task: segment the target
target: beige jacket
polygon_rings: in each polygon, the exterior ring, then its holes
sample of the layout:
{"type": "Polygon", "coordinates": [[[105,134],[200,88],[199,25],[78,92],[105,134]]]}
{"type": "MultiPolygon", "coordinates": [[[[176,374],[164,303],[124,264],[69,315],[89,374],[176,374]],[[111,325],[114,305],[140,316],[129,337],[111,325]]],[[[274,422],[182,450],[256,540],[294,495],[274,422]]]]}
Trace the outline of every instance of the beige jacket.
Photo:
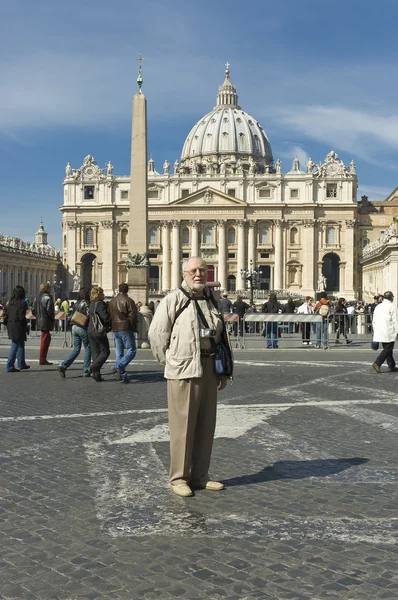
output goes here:
{"type": "MultiPolygon", "coordinates": [[[[191,301],[175,322],[175,316],[178,310],[186,304],[187,298],[179,288],[169,293],[160,303],[153,318],[148,335],[151,346],[152,352],[157,361],[165,365],[164,375],[166,379],[183,379],[198,378],[203,375],[200,353],[200,341],[199,322],[195,302],[191,301]]],[[[209,302],[209,307],[216,320],[221,318],[219,311],[209,302]]],[[[184,282],[182,286],[189,292],[189,288],[184,282]]]]}

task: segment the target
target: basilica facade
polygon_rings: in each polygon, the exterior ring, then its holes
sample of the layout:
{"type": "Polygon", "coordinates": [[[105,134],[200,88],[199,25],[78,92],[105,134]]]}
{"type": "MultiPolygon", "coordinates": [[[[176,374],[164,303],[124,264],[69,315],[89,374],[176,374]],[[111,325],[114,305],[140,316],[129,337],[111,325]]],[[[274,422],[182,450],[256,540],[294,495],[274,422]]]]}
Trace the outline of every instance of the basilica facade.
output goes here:
{"type": "MultiPolygon", "coordinates": [[[[202,256],[209,266],[209,280],[219,281],[222,289],[232,293],[245,290],[247,273],[255,269],[258,273],[259,296],[270,290],[279,290],[286,294],[313,295],[325,286],[329,294],[357,298],[359,286],[356,228],[357,210],[357,177],[354,161],[346,166],[333,150],[318,164],[310,160],[302,166],[297,158],[283,172],[281,160],[274,160],[270,143],[262,126],[239,106],[237,93],[227,68],[224,82],[219,88],[215,107],[194,125],[183,144],[181,157],[172,164],[166,159],[159,173],[152,158],[148,163],[149,249],[149,286],[151,295],[162,294],[180,284],[182,261],[190,256],[202,256]]],[[[68,275],[69,291],[78,285],[101,285],[109,297],[120,283],[126,280],[126,257],[134,249],[128,247],[130,176],[115,176],[112,162],[101,168],[90,154],[76,170],[68,163],[64,180],[63,221],[63,263],[68,275]]]]}

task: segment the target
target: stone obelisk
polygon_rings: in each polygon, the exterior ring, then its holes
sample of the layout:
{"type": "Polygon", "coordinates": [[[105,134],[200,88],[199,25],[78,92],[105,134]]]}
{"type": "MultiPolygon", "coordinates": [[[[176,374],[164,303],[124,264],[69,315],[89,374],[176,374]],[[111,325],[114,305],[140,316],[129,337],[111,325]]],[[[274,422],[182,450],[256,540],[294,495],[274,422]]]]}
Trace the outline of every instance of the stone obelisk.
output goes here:
{"type": "Polygon", "coordinates": [[[137,81],[138,87],[138,93],[133,97],[130,182],[129,244],[129,258],[134,259],[129,265],[127,281],[129,285],[129,294],[134,300],[146,304],[148,300],[148,272],[149,268],[147,255],[148,251],[148,222],[147,177],[147,101],[141,89],[143,81],[142,74],[142,59],[141,55],[137,60],[139,60],[139,68],[137,81]]]}

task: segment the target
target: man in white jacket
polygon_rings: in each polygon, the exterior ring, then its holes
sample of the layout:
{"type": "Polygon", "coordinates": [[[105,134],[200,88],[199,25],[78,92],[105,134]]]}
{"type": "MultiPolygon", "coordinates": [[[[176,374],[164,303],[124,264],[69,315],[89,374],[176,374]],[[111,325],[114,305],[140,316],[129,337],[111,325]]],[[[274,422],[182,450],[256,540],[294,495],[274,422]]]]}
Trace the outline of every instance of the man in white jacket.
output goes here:
{"type": "Polygon", "coordinates": [[[397,315],[397,310],[393,303],[394,296],[391,291],[385,292],[383,301],[376,306],[373,315],[373,341],[381,343],[383,347],[383,350],[372,365],[375,370],[379,373],[381,372],[381,366],[386,360],[390,371],[397,371],[393,354],[395,340],[398,332],[397,315]]]}
{"type": "Polygon", "coordinates": [[[213,303],[207,286],[207,266],[203,258],[190,258],[184,266],[184,281],[180,289],[173,290],[161,301],[155,313],[149,332],[149,338],[153,355],[160,363],[165,365],[165,377],[167,381],[169,427],[170,431],[170,487],[177,496],[193,496],[192,488],[200,488],[213,491],[223,490],[224,485],[217,481],[210,481],[209,470],[216,419],[217,390],[223,390],[227,384],[227,377],[216,375],[214,365],[214,354],[210,337],[217,344],[222,340],[227,346],[232,360],[231,352],[225,333],[223,318],[218,309],[213,303]],[[202,322],[201,313],[207,323],[202,322]]]}

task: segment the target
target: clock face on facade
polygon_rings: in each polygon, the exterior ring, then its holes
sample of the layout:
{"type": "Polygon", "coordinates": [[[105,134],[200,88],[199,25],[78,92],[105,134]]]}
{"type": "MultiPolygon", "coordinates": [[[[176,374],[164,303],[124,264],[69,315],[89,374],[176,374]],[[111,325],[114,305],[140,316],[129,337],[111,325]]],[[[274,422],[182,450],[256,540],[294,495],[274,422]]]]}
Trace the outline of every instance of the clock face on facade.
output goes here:
{"type": "Polygon", "coordinates": [[[327,173],[331,175],[335,175],[336,174],[338,170],[338,166],[334,164],[330,164],[327,168],[327,173]]]}
{"type": "Polygon", "coordinates": [[[86,168],[84,172],[87,177],[92,177],[94,175],[94,171],[93,167],[90,166],[86,168]]]}

